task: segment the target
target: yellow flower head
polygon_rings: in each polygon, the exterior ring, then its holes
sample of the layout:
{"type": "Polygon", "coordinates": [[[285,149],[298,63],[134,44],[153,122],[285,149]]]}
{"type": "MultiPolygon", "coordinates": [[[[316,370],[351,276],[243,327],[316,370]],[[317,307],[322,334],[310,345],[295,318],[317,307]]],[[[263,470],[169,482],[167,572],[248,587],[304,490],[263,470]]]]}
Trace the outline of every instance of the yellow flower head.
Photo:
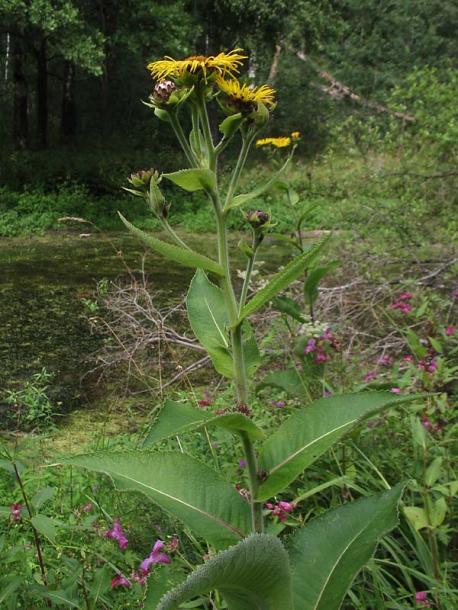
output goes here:
{"type": "Polygon", "coordinates": [[[162,60],[150,63],[147,67],[151,72],[153,78],[160,80],[168,78],[182,82],[184,84],[192,84],[201,78],[206,82],[214,75],[221,77],[228,75],[232,77],[234,72],[238,73],[243,60],[247,57],[238,53],[244,49],[238,48],[228,53],[221,53],[216,56],[192,56],[182,60],[176,60],[167,56],[162,60]]]}
{"type": "Polygon", "coordinates": [[[260,139],[256,141],[256,146],[260,147],[263,146],[273,146],[277,148],[284,148],[290,146],[291,142],[291,137],[279,137],[275,138],[271,137],[273,138],[268,138],[260,139]]]}
{"type": "Polygon", "coordinates": [[[275,105],[274,98],[275,90],[265,85],[258,87],[250,87],[245,84],[241,85],[237,80],[225,80],[222,78],[217,78],[217,86],[228,96],[235,107],[242,106],[250,106],[259,102],[271,107],[275,105]]]}
{"type": "Polygon", "coordinates": [[[296,131],[291,133],[291,137],[292,139],[297,141],[300,137],[300,132],[298,131],[296,131]]]}

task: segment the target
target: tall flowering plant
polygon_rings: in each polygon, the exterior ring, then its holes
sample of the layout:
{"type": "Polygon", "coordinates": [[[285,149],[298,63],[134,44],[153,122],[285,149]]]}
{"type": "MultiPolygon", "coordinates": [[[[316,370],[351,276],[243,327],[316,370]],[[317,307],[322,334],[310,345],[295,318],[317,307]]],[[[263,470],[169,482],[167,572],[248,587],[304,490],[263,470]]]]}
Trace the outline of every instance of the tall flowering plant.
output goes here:
{"type": "Polygon", "coordinates": [[[240,192],[240,179],[250,150],[275,109],[275,91],[266,85],[251,87],[238,80],[245,57],[241,48],[214,56],[195,56],[179,61],[168,57],[147,66],[156,82],[148,103],[158,119],[168,122],[174,131],[187,159],[187,167],[168,174],[149,169],[131,175],[129,189],[133,194],[144,198],[169,237],[166,242],[133,226],[125,217],[120,217],[128,229],[164,257],[197,270],[187,292],[187,313],[192,330],[208,353],[217,372],[234,381],[234,401],[223,413],[212,414],[185,402],[166,401],[151,428],[142,450],[98,453],[69,458],[67,462],[109,474],[118,489],[140,491],[207,542],[213,549],[209,560],[186,577],[170,576],[149,586],[144,608],[163,610],[175,609],[193,597],[216,590],[214,608],[222,595],[229,610],[261,608],[290,610],[337,609],[355,575],[371,556],[380,537],[395,526],[402,484],[328,512],[284,540],[264,532],[264,516],[271,509],[281,522],[296,506],[277,497],[313,462],[362,419],[380,410],[412,399],[387,392],[382,392],[324,397],[299,409],[268,437],[255,420],[250,403],[250,382],[262,360],[249,319],[307,269],[325,246],[327,238],[309,248],[305,248],[249,299],[248,287],[257,253],[272,222],[267,211],[250,209],[249,204],[278,182],[290,161],[299,136],[295,133],[277,143],[291,152],[266,183],[250,192],[240,192]],[[224,428],[241,442],[250,491],[242,494],[217,472],[193,456],[177,451],[159,451],[154,447],[165,438],[205,426],[224,428]],[[189,192],[203,190],[213,209],[218,249],[212,258],[193,250],[168,224],[173,208],[160,189],[164,179],[189,192]],[[232,280],[227,218],[238,209],[243,211],[252,240],[238,243],[247,260],[242,289],[232,280]],[[218,161],[228,143],[238,137],[240,149],[226,188],[221,189],[218,161]],[[216,100],[224,116],[219,126],[220,140],[214,141],[207,110],[216,100]],[[190,114],[190,131],[184,132],[182,114],[190,114]]]}

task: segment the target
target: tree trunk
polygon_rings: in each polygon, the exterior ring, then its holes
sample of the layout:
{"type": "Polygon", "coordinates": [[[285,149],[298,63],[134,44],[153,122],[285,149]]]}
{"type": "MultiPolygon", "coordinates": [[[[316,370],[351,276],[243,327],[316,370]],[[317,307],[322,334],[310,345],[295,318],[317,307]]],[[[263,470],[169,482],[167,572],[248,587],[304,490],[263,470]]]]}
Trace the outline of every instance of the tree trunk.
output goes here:
{"type": "Polygon", "coordinates": [[[15,38],[13,44],[12,58],[13,64],[13,146],[14,150],[26,150],[28,146],[28,93],[27,82],[23,70],[24,50],[22,44],[22,40],[15,38]]]}
{"type": "Polygon", "coordinates": [[[62,93],[61,114],[60,135],[62,144],[67,144],[73,139],[76,134],[76,108],[74,96],[75,74],[76,69],[74,63],[70,61],[65,61],[64,67],[62,93]]]}
{"type": "Polygon", "coordinates": [[[46,39],[42,39],[38,52],[37,65],[37,137],[39,147],[46,148],[47,144],[48,118],[48,92],[47,69],[46,46],[46,39]]]}
{"type": "Polygon", "coordinates": [[[280,55],[282,48],[280,44],[276,44],[274,56],[272,61],[268,79],[267,81],[270,86],[273,86],[278,70],[278,64],[280,55]]]}

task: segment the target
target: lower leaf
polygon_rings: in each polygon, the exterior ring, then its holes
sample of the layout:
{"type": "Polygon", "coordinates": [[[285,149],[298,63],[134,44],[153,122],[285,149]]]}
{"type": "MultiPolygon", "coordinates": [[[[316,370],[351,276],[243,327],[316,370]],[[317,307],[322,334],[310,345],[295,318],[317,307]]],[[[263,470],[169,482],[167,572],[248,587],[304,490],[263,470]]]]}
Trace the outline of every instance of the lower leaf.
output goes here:
{"type": "Polygon", "coordinates": [[[158,606],[156,610],[173,610],[189,600],[200,595],[207,594],[216,589],[220,592],[226,601],[228,610],[293,610],[291,586],[291,575],[287,553],[279,539],[266,534],[254,534],[242,542],[209,560],[190,575],[185,582],[167,594],[158,606]]]}
{"type": "Polygon", "coordinates": [[[328,511],[295,533],[289,540],[288,546],[293,582],[293,591],[294,609],[299,610],[338,610],[348,589],[356,575],[372,556],[380,538],[396,526],[398,521],[398,504],[405,484],[400,484],[385,492],[358,500],[328,511]]]}

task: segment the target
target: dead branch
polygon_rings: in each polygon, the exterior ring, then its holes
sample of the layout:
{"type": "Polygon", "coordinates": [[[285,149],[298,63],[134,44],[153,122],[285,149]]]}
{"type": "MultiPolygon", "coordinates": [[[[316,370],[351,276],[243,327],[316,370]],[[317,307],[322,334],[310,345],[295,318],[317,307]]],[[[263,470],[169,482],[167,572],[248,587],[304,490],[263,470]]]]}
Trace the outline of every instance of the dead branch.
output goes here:
{"type": "MultiPolygon", "coordinates": [[[[330,84],[326,84],[313,82],[311,84],[329,95],[336,100],[340,100],[347,98],[357,101],[364,106],[376,110],[379,114],[384,112],[408,122],[414,122],[416,117],[396,111],[376,102],[365,100],[346,85],[338,80],[326,71],[322,70],[318,70],[318,76],[330,84]]],[[[311,61],[304,52],[299,51],[295,53],[299,59],[306,62],[311,61]]]]}

